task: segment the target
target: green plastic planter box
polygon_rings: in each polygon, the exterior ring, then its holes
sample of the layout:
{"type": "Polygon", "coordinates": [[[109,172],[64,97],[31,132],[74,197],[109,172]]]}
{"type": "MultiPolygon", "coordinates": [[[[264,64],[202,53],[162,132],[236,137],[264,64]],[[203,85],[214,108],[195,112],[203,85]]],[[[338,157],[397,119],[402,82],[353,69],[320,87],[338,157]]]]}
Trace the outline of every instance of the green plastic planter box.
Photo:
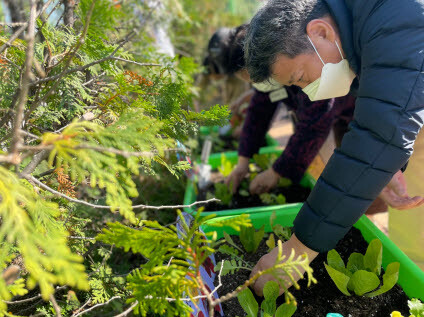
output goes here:
{"type": "MultiPolygon", "coordinates": [[[[205,126],[201,126],[199,130],[200,133],[204,135],[208,135],[212,132],[218,133],[220,127],[218,126],[207,127],[205,126]]],[[[266,146],[279,146],[279,144],[277,140],[273,138],[268,134],[266,134],[265,139],[266,146]]]]}
{"type": "MultiPolygon", "coordinates": [[[[402,287],[405,293],[411,298],[418,298],[424,302],[424,272],[407,256],[383,233],[364,215],[359,220],[354,226],[360,230],[365,240],[369,242],[377,238],[382,242],[383,248],[383,267],[386,268],[389,263],[396,261],[400,263],[400,267],[398,284],[402,287]]],[[[272,214],[272,210],[260,213],[250,214],[250,218],[254,227],[258,229],[264,224],[267,232],[271,231],[269,218],[272,214]]],[[[299,210],[280,210],[276,209],[276,222],[284,226],[293,226],[293,222],[299,210]]],[[[223,237],[223,230],[230,234],[236,234],[236,232],[230,228],[217,228],[208,226],[207,224],[223,218],[231,219],[233,216],[218,217],[210,220],[201,228],[206,232],[215,231],[218,233],[218,238],[223,237]]]]}
{"type": "MultiPolygon", "coordinates": [[[[299,211],[302,206],[303,202],[289,204],[269,206],[263,206],[248,208],[217,211],[213,212],[219,216],[224,216],[237,215],[241,213],[254,213],[277,210],[280,211],[299,211]]],[[[208,163],[212,166],[212,170],[221,165],[221,154],[225,155],[228,160],[235,164],[238,162],[238,153],[235,151],[232,152],[218,153],[210,155],[208,163]]],[[[184,198],[184,204],[189,205],[196,201],[196,192],[195,185],[192,180],[188,180],[184,198]]],[[[300,183],[303,187],[308,187],[312,189],[317,181],[309,174],[307,172],[300,183]]],[[[261,148],[259,152],[261,154],[275,154],[279,155],[283,152],[281,148],[271,146],[261,148]]],[[[191,208],[185,208],[184,211],[189,212],[195,212],[196,207],[191,208]]]]}

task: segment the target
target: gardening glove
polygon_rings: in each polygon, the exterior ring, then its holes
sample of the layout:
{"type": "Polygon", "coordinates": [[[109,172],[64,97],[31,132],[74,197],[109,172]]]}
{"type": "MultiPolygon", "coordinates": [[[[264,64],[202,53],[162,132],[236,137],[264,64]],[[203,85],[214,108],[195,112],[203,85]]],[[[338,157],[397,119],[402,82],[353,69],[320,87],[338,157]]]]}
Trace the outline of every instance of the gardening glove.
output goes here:
{"type": "Polygon", "coordinates": [[[273,188],[276,187],[281,176],[271,168],[269,168],[269,169],[257,175],[253,180],[250,185],[249,189],[251,194],[258,194],[258,195],[269,191],[273,188]]]}
{"type": "MultiPolygon", "coordinates": [[[[291,238],[287,241],[282,244],[282,256],[287,260],[290,256],[293,249],[295,253],[295,259],[299,256],[305,254],[308,256],[309,263],[319,254],[312,250],[307,247],[301,242],[296,238],[294,233],[291,238]]],[[[253,269],[251,273],[250,278],[254,277],[258,273],[274,266],[276,262],[278,255],[278,248],[276,247],[269,253],[265,255],[261,258],[253,269]]],[[[258,296],[263,296],[263,289],[266,283],[267,282],[272,280],[278,282],[272,274],[266,274],[259,277],[252,286],[253,289],[258,296]]],[[[288,289],[292,284],[290,278],[281,270],[275,272],[282,275],[279,277],[285,281],[285,288],[280,286],[280,290],[279,295],[284,294],[284,289],[288,289]]],[[[302,276],[299,276],[293,269],[293,277],[295,281],[299,280],[303,275],[305,271],[302,267],[297,266],[302,276]]]]}
{"type": "Polygon", "coordinates": [[[232,193],[235,193],[241,182],[248,172],[249,170],[249,158],[241,156],[239,156],[238,163],[234,169],[228,177],[226,178],[225,183],[228,187],[232,187],[231,189],[232,193]]]}
{"type": "Polygon", "coordinates": [[[402,171],[398,171],[393,177],[389,183],[382,191],[379,196],[383,201],[391,207],[395,209],[402,210],[410,209],[418,207],[424,204],[424,198],[420,196],[410,197],[407,192],[407,187],[404,175],[403,175],[402,171]]]}

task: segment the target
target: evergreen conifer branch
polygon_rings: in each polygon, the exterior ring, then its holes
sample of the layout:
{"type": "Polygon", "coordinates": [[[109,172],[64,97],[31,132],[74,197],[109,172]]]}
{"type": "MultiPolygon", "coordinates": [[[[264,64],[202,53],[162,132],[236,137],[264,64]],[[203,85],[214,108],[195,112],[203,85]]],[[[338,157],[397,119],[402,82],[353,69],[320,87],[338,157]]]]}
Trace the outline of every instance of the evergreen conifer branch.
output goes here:
{"type": "MultiPolygon", "coordinates": [[[[72,202],[88,206],[89,207],[100,209],[110,209],[113,207],[106,205],[98,205],[70,197],[51,188],[40,181],[34,177],[30,175],[21,175],[22,177],[44,189],[58,196],[66,199],[72,202]]],[[[132,209],[150,209],[155,210],[172,209],[176,209],[191,208],[195,206],[202,205],[214,202],[219,202],[219,200],[215,198],[210,199],[202,201],[197,201],[191,204],[187,205],[175,205],[153,206],[145,205],[143,204],[131,206],[132,209]]],[[[119,210],[120,208],[119,206],[114,209],[119,210]]]]}
{"type": "Polygon", "coordinates": [[[66,60],[64,67],[62,71],[56,81],[44,96],[39,99],[34,101],[25,115],[23,120],[27,120],[32,113],[36,109],[50,97],[55,92],[58,87],[60,83],[62,78],[66,75],[66,72],[70,66],[74,57],[77,53],[83,43],[85,42],[92,16],[97,0],[92,0],[92,2],[86,18],[83,30],[74,48],[67,53],[63,58],[63,60],[67,59],[66,60]]]}
{"type": "MultiPolygon", "coordinates": [[[[0,47],[0,53],[4,53],[3,52],[7,47],[11,46],[12,43],[27,29],[29,22],[25,22],[25,24],[23,25],[13,34],[12,35],[8,41],[0,47]]],[[[37,11],[36,15],[36,19],[38,19],[42,14],[49,6],[53,0],[48,0],[39,11],[37,11]]]]}
{"type": "MultiPolygon", "coordinates": [[[[147,42],[133,41],[140,29],[126,18],[124,28],[117,28],[117,19],[128,12],[115,7],[109,0],[80,0],[75,9],[76,25],[66,27],[60,22],[55,26],[49,17],[63,2],[49,0],[37,1],[39,10],[32,9],[30,23],[21,26],[22,32],[9,35],[8,29],[1,29],[1,58],[0,76],[4,84],[0,88],[2,105],[0,125],[1,152],[0,157],[0,216],[2,220],[0,227],[0,268],[6,267],[14,254],[22,258],[27,275],[11,288],[3,288],[4,281],[0,278],[0,315],[6,311],[5,304],[13,305],[15,311],[23,314],[30,313],[34,307],[61,310],[63,315],[68,315],[70,309],[56,295],[57,302],[40,307],[41,299],[50,300],[54,290],[65,288],[86,290],[88,281],[93,289],[87,294],[92,300],[84,306],[105,302],[118,295],[124,298],[129,292],[124,286],[125,275],[112,276],[106,255],[99,261],[92,253],[91,243],[94,238],[86,238],[84,219],[87,209],[75,205],[98,199],[107,200],[99,207],[119,211],[133,223],[138,223],[133,209],[149,209],[156,210],[192,207],[217,200],[199,201],[189,205],[158,204],[132,206],[131,197],[138,195],[133,179],[139,174],[154,175],[160,165],[174,175],[190,166],[185,162],[178,162],[169,152],[185,152],[176,148],[175,139],[183,142],[196,133],[198,123],[208,125],[225,123],[228,112],[225,107],[218,106],[199,114],[191,111],[194,96],[193,79],[198,67],[188,58],[175,59],[165,58],[153,52],[147,42]],[[74,191],[76,200],[60,189],[62,185],[57,169],[72,188],[87,183],[96,189],[83,186],[74,191]],[[10,301],[11,295],[20,296],[36,285],[40,286],[41,294],[27,299],[10,301]],[[93,113],[90,122],[70,122],[81,116],[88,108],[93,113]],[[141,53],[148,62],[143,64],[135,60],[129,50],[141,53]],[[26,29],[34,42],[17,39],[26,29]],[[84,268],[80,254],[90,259],[91,268],[84,268]],[[41,13],[54,6],[51,11],[41,18],[41,13]],[[41,181],[31,174],[46,176],[41,181]],[[10,163],[16,164],[14,171],[10,170],[10,163]],[[132,30],[122,38],[124,30],[132,30]],[[29,80],[23,77],[27,70],[29,80]],[[21,303],[26,307],[19,311],[21,303]],[[110,283],[118,285],[112,289],[110,283]],[[127,43],[130,49],[123,49],[127,43]]],[[[167,260],[156,270],[164,272],[167,280],[171,279],[175,267],[180,273],[187,272],[188,262],[176,257],[171,261],[167,260]]],[[[198,233],[190,232],[200,254],[211,252],[198,233]]],[[[123,314],[142,309],[135,299],[123,314]]],[[[189,299],[178,300],[175,296],[178,308],[189,299]]],[[[162,276],[160,272],[153,277],[154,282],[162,276]]],[[[187,282],[187,286],[196,284],[195,279],[187,282]]],[[[101,212],[90,211],[94,218],[101,212]]],[[[190,242],[186,236],[184,243],[187,247],[190,242]]],[[[151,17],[151,9],[143,23],[151,17]]],[[[99,208],[95,203],[89,207],[99,208]]],[[[96,222],[95,232],[100,228],[96,222]]],[[[192,261],[194,254],[188,252],[192,261]]]]}

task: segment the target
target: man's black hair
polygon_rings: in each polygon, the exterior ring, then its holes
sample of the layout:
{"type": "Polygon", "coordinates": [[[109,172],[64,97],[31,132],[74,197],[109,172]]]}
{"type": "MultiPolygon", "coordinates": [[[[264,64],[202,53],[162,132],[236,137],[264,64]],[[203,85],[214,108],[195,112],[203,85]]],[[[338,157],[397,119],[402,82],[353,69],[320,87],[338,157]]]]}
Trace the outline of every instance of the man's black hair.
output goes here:
{"type": "Polygon", "coordinates": [[[329,15],[329,9],[323,0],[269,0],[264,7],[259,10],[253,18],[250,24],[245,41],[245,58],[250,77],[253,82],[262,82],[268,79],[271,75],[271,68],[275,61],[278,55],[282,54],[291,58],[303,53],[310,51],[313,49],[307,38],[306,27],[311,20],[322,18],[329,15]]]}

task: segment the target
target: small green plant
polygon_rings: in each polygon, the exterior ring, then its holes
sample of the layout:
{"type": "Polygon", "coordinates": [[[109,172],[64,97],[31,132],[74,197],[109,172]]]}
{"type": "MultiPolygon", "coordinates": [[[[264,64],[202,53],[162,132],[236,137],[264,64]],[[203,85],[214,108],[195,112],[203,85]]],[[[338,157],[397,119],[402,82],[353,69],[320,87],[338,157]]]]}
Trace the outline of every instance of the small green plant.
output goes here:
{"type": "Polygon", "coordinates": [[[272,193],[264,193],[260,195],[260,198],[263,203],[269,205],[274,205],[274,204],[278,205],[282,205],[286,204],[286,197],[282,194],[277,195],[272,193]]]}
{"type": "MultiPolygon", "coordinates": [[[[424,305],[420,300],[416,299],[412,299],[411,301],[408,301],[408,305],[410,309],[410,316],[408,317],[424,317],[424,305]]],[[[394,311],[391,313],[391,317],[403,317],[403,316],[400,312],[396,311],[394,311]]]]}
{"type": "Polygon", "coordinates": [[[278,187],[290,187],[292,185],[292,181],[289,178],[281,177],[278,182],[278,187]]]}
{"type": "Polygon", "coordinates": [[[221,164],[218,168],[219,172],[223,175],[222,176],[226,177],[230,175],[234,168],[234,164],[228,159],[226,157],[223,153],[221,156],[221,164]]]}
{"type": "MultiPolygon", "coordinates": [[[[279,286],[277,282],[273,281],[270,281],[265,284],[263,292],[264,296],[264,299],[261,304],[260,316],[267,317],[289,317],[293,315],[296,311],[297,307],[295,302],[291,302],[285,303],[277,308],[276,301],[279,295],[279,286]]],[[[246,288],[246,289],[239,293],[237,297],[238,300],[243,309],[246,313],[248,317],[257,317],[259,310],[259,305],[255,299],[250,289],[246,288]]]]}
{"type": "Polygon", "coordinates": [[[280,240],[284,242],[285,241],[289,240],[292,235],[292,233],[291,228],[287,227],[284,227],[280,224],[274,224],[275,218],[276,220],[276,214],[274,210],[270,218],[270,225],[273,232],[269,236],[266,242],[267,247],[268,245],[269,251],[270,251],[275,248],[276,245],[275,236],[280,240]]]}
{"type": "Polygon", "coordinates": [[[408,301],[408,305],[410,309],[410,312],[411,316],[409,317],[424,317],[424,305],[420,300],[416,299],[412,299],[411,301],[408,301]]]}
{"type": "Polygon", "coordinates": [[[253,161],[255,162],[257,166],[263,170],[266,170],[271,167],[273,161],[270,156],[263,154],[255,154],[253,157],[253,161]]]}
{"type": "Polygon", "coordinates": [[[252,225],[251,227],[247,227],[241,228],[240,233],[240,240],[243,246],[247,253],[255,253],[257,250],[265,234],[264,227],[263,225],[257,232],[256,230],[252,225]]]}
{"type": "Polygon", "coordinates": [[[356,252],[351,254],[346,266],[339,254],[336,250],[329,251],[327,257],[327,264],[324,263],[326,269],[335,284],[342,293],[348,296],[353,292],[359,296],[373,297],[384,293],[388,291],[397,283],[400,264],[395,262],[389,264],[382,278],[384,283],[380,286],[380,279],[382,259],[382,244],[380,240],[376,239],[369,244],[365,255],[356,252]]]}
{"type": "Polygon", "coordinates": [[[275,223],[276,215],[275,211],[274,211],[271,216],[270,219],[270,224],[273,232],[278,238],[279,239],[283,241],[283,242],[289,240],[292,235],[292,231],[290,227],[283,227],[281,224],[275,223]]]}
{"type": "Polygon", "coordinates": [[[214,184],[215,192],[215,197],[221,201],[220,203],[223,205],[229,205],[233,197],[233,195],[231,191],[227,185],[223,183],[216,183],[214,184]]]}
{"type": "Polygon", "coordinates": [[[218,248],[218,252],[232,256],[229,261],[225,261],[218,263],[215,267],[215,272],[221,272],[221,275],[225,275],[229,273],[233,274],[238,271],[242,269],[247,270],[252,270],[252,265],[244,260],[243,250],[236,245],[230,236],[224,231],[224,241],[228,244],[223,244],[218,248]]]}

